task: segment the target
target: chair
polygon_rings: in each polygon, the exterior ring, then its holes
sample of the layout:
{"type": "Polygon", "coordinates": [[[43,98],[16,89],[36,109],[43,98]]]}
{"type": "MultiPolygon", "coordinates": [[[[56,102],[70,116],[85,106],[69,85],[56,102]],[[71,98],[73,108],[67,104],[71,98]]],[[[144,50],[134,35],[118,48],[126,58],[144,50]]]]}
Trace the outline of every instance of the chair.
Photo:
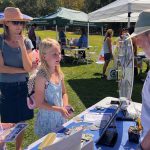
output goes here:
{"type": "Polygon", "coordinates": [[[96,62],[96,64],[104,64],[105,60],[104,62],[104,51],[103,48],[100,52],[100,53],[96,62]]]}
{"type": "Polygon", "coordinates": [[[98,57],[95,62],[97,65],[94,66],[96,66],[96,70],[99,70],[98,72],[100,72],[99,67],[98,65],[103,65],[105,63],[104,58],[104,53],[103,49],[102,49],[99,54],[98,57]]]}
{"type": "Polygon", "coordinates": [[[75,50],[75,58],[72,63],[77,62],[77,64],[80,62],[86,62],[86,60],[83,56],[83,55],[87,48],[82,47],[84,48],[73,49],[74,52],[75,50]],[[77,52],[78,52],[78,53],[77,54],[77,52]]]}
{"type": "Polygon", "coordinates": [[[97,50],[98,50],[98,46],[90,46],[87,48],[86,55],[86,59],[87,65],[91,60],[92,62],[92,57],[95,55],[97,50]]]}

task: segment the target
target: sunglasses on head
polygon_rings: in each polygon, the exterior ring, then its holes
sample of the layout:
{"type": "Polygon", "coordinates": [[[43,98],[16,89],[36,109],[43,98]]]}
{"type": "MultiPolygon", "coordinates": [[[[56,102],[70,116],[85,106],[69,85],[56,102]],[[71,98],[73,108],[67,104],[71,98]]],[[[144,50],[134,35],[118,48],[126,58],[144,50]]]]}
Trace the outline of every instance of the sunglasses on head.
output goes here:
{"type": "Polygon", "coordinates": [[[25,22],[21,21],[11,21],[13,25],[20,25],[18,24],[22,25],[25,25],[25,22]]]}

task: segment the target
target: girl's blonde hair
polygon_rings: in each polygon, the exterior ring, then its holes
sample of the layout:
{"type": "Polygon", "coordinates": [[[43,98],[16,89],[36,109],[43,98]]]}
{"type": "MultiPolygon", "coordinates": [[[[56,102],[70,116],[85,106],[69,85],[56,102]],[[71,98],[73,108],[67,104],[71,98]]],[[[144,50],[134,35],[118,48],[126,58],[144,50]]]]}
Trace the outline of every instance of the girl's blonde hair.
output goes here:
{"type": "MultiPolygon", "coordinates": [[[[47,38],[43,40],[42,41],[39,46],[40,58],[41,64],[40,69],[41,69],[45,72],[46,76],[46,77],[48,80],[51,74],[51,71],[49,67],[47,62],[45,60],[43,56],[44,55],[45,55],[48,50],[52,50],[50,51],[54,50],[51,48],[56,47],[60,48],[59,49],[61,48],[59,43],[55,40],[50,38],[47,38]]],[[[60,65],[59,65],[55,67],[56,71],[61,78],[63,75],[62,71],[61,70],[60,65]]]]}
{"type": "Polygon", "coordinates": [[[104,40],[105,41],[107,37],[113,36],[113,30],[112,29],[108,29],[106,32],[104,40]]]}

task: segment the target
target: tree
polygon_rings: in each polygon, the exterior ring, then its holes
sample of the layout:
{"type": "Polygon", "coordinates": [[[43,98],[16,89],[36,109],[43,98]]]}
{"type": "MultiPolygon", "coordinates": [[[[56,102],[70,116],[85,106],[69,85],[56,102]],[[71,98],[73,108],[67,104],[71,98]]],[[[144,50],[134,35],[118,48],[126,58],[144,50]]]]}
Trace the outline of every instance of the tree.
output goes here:
{"type": "Polygon", "coordinates": [[[61,7],[70,8],[68,9],[82,10],[83,8],[84,0],[74,0],[76,1],[68,0],[58,0],[59,6],[61,7]]]}
{"type": "Polygon", "coordinates": [[[13,0],[0,0],[0,11],[3,12],[6,7],[15,7],[15,4],[13,0]]]}
{"type": "Polygon", "coordinates": [[[5,7],[12,6],[20,8],[22,12],[33,17],[37,17],[46,15],[57,10],[59,7],[63,7],[71,9],[79,10],[83,11],[87,13],[89,13],[98,9],[114,1],[116,0],[113,0],[77,0],[73,0],[75,1],[69,0],[0,0],[0,11],[3,11],[5,7]]]}
{"type": "Polygon", "coordinates": [[[83,7],[84,5],[83,10],[88,13],[89,13],[98,9],[116,0],[94,0],[96,1],[90,0],[84,0],[84,4],[83,7]]]}
{"type": "Polygon", "coordinates": [[[37,0],[37,5],[38,11],[40,16],[46,15],[50,13],[55,11],[58,7],[58,3],[59,5],[58,0],[37,0]]]}
{"type": "Polygon", "coordinates": [[[16,7],[20,8],[22,12],[33,17],[34,17],[38,14],[37,5],[37,0],[30,0],[32,1],[28,0],[14,0],[15,2],[16,7]]]}

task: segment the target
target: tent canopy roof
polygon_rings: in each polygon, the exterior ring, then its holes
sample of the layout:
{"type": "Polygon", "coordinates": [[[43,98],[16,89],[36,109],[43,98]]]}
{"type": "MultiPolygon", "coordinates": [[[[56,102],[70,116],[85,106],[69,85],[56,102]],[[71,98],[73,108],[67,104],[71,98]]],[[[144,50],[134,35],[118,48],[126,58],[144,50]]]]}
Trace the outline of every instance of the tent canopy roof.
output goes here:
{"type": "Polygon", "coordinates": [[[88,22],[88,14],[85,13],[81,11],[78,11],[74,10],[61,7],[56,11],[57,12],[49,16],[46,16],[45,19],[53,19],[58,17],[69,20],[73,20],[77,21],[88,22]]]}
{"type": "Polygon", "coordinates": [[[95,21],[99,19],[103,19],[123,14],[130,12],[139,12],[139,14],[142,10],[149,9],[150,7],[150,0],[117,0],[113,2],[93,12],[89,13],[89,21],[95,21]]]}
{"type": "MultiPolygon", "coordinates": [[[[128,22],[128,13],[124,13],[124,14],[114,16],[102,19],[99,19],[93,22],[96,22],[94,23],[99,22],[128,22]]],[[[139,15],[139,13],[132,13],[131,15],[130,22],[136,22],[139,15]]]]}
{"type": "Polygon", "coordinates": [[[87,26],[88,20],[88,14],[84,13],[85,12],[75,10],[69,9],[62,7],[60,7],[56,12],[49,14],[48,15],[37,18],[34,18],[34,20],[32,22],[43,25],[45,24],[46,25],[56,25],[60,26],[69,25],[74,25],[87,26]]]}

